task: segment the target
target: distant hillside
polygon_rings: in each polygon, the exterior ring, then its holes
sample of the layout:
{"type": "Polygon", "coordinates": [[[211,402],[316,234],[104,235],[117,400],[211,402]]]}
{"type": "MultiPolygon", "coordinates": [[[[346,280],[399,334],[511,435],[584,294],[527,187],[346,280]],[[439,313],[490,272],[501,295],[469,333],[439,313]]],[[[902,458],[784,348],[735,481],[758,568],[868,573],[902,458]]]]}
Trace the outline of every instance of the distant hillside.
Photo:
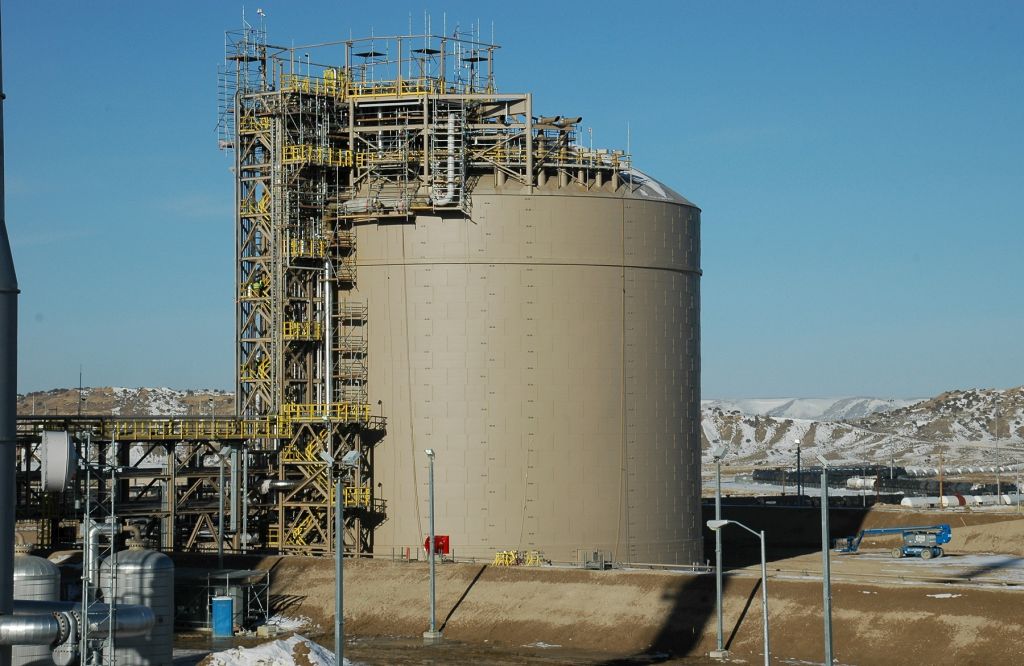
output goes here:
{"type": "MultiPolygon", "coordinates": [[[[947,463],[985,463],[1024,460],[1024,387],[1005,390],[982,389],[947,392],[933,398],[902,405],[890,411],[875,411],[862,418],[852,418],[845,415],[855,413],[836,405],[796,406],[797,413],[807,413],[814,406],[824,414],[844,414],[840,419],[823,418],[819,420],[746,413],[738,407],[760,409],[770,401],[750,401],[754,405],[743,405],[744,401],[720,401],[735,409],[726,409],[713,403],[702,410],[702,425],[705,448],[713,441],[724,441],[729,447],[728,459],[732,465],[773,465],[794,464],[798,439],[807,460],[813,460],[815,451],[837,462],[894,462],[910,466],[936,463],[941,452],[947,463]]],[[[763,410],[794,409],[787,400],[763,410]]]]}
{"type": "MultiPolygon", "coordinates": [[[[181,391],[165,388],[88,387],[82,390],[81,411],[82,415],[113,415],[126,416],[159,415],[194,416],[209,415],[212,407],[215,414],[234,414],[234,395],[230,392],[213,389],[205,389],[181,391]]],[[[74,415],[79,413],[79,388],[61,388],[18,395],[17,411],[19,415],[44,415],[49,414],[74,415]]]]}
{"type": "MultiPolygon", "coordinates": [[[[837,462],[894,462],[908,466],[937,464],[941,448],[946,464],[958,464],[1024,461],[1024,386],[1003,391],[991,389],[952,391],[925,400],[887,400],[872,398],[731,400],[704,400],[702,410],[702,436],[705,452],[713,440],[728,444],[727,464],[744,466],[789,465],[794,463],[798,438],[806,460],[812,461],[816,451],[837,462]]],[[[228,391],[205,389],[180,391],[166,388],[91,387],[83,390],[82,413],[88,415],[111,415],[130,416],[153,415],[201,416],[210,414],[210,400],[217,415],[234,413],[234,395],[228,391]]],[[[18,395],[18,414],[78,414],[79,392],[75,387],[18,395]]]]}
{"type": "Polygon", "coordinates": [[[784,398],[721,400],[702,400],[702,408],[719,408],[724,412],[738,411],[745,414],[783,418],[836,421],[862,418],[878,412],[890,411],[919,402],[920,398],[906,399],[890,399],[867,397],[844,397],[842,398],[784,398]]]}

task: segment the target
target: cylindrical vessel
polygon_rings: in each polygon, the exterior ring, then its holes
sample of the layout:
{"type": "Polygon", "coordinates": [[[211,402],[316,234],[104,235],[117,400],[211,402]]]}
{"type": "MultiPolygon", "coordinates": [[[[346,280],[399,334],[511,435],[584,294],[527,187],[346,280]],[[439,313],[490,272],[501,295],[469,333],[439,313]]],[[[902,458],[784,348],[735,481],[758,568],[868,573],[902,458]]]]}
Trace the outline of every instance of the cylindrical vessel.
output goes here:
{"type": "Polygon", "coordinates": [[[700,393],[699,208],[655,180],[630,171],[619,186],[585,189],[574,182],[559,188],[557,178],[532,191],[510,180],[501,188],[485,177],[474,186],[470,215],[417,216],[409,223],[358,226],[358,294],[369,306],[369,396],[388,416],[388,435],[375,452],[375,479],[389,504],[388,519],[375,532],[375,551],[422,544],[427,530],[427,447],[435,450],[437,533],[448,536],[459,557],[492,557],[498,550],[541,550],[549,560],[574,561],[579,551],[602,551],[615,561],[682,563],[701,561],[699,399],[700,393]]]}
{"type": "MultiPolygon", "coordinates": [[[[29,548],[20,544],[15,547],[14,570],[14,598],[20,600],[59,601],[60,589],[60,569],[48,560],[28,554],[29,548]]],[[[51,647],[43,645],[19,645],[12,648],[12,663],[16,666],[49,666],[54,664],[51,647]]]]}
{"type": "Polygon", "coordinates": [[[229,637],[233,635],[234,617],[234,598],[230,596],[216,596],[211,599],[212,632],[214,637],[229,637]]]}
{"type": "MultiPolygon", "coordinates": [[[[151,631],[143,635],[116,639],[114,652],[117,666],[171,666],[173,659],[174,596],[174,566],[170,558],[159,552],[144,549],[140,542],[129,540],[129,550],[119,551],[103,561],[100,567],[100,585],[106,603],[141,605],[151,608],[155,616],[155,623],[151,631]]],[[[105,654],[105,663],[112,663],[109,656],[105,654]]]]}

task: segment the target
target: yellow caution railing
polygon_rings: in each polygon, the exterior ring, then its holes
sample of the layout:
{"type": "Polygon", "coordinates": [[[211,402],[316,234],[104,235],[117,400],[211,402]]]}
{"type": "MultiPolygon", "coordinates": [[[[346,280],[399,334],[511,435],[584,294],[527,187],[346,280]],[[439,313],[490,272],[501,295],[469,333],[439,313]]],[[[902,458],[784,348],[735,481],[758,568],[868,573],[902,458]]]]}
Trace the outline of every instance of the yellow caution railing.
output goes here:
{"type": "Polygon", "coordinates": [[[238,129],[240,134],[264,132],[271,130],[271,122],[270,118],[264,118],[248,115],[239,117],[238,129]]]}
{"type": "Polygon", "coordinates": [[[282,146],[281,159],[282,164],[315,164],[324,166],[343,167],[351,167],[353,163],[353,151],[347,149],[333,148],[308,144],[287,144],[282,146]]]}
{"type": "Polygon", "coordinates": [[[327,68],[322,77],[308,76],[303,76],[295,74],[284,73],[280,74],[280,89],[284,92],[297,92],[329,96],[344,96],[346,89],[344,73],[335,69],[327,68]]]}
{"type": "Polygon", "coordinates": [[[531,566],[540,566],[547,563],[543,556],[542,552],[534,550],[524,552],[522,551],[508,550],[510,551],[498,551],[495,555],[493,566],[516,566],[520,565],[531,566]]]}
{"type": "Polygon", "coordinates": [[[492,566],[514,566],[518,564],[518,555],[516,551],[497,551],[492,566]]]}
{"type": "Polygon", "coordinates": [[[307,515],[304,519],[295,524],[288,530],[287,537],[288,543],[299,545],[307,545],[305,537],[309,530],[314,526],[315,522],[312,517],[307,515]]]}
{"type": "Polygon", "coordinates": [[[164,441],[273,438],[291,437],[292,429],[290,422],[274,418],[246,419],[212,417],[183,419],[167,418],[127,418],[104,421],[104,435],[121,440],[140,441],[164,441]]]}
{"type": "Polygon", "coordinates": [[[325,420],[350,421],[368,421],[371,416],[371,405],[367,404],[348,403],[310,404],[287,403],[281,406],[281,417],[290,421],[309,422],[325,420]]]}
{"type": "Polygon", "coordinates": [[[292,443],[287,443],[281,450],[280,454],[282,462],[290,463],[299,462],[308,462],[301,451],[292,443]]]}
{"type": "Polygon", "coordinates": [[[318,322],[284,321],[282,335],[285,340],[318,340],[323,337],[322,325],[318,322]]]}
{"type": "Polygon", "coordinates": [[[371,489],[367,487],[351,486],[343,487],[344,507],[368,507],[371,503],[371,489]]]}
{"type": "Polygon", "coordinates": [[[239,206],[239,214],[244,217],[249,217],[270,214],[270,198],[269,194],[265,193],[257,200],[246,200],[241,202],[239,206]]]}
{"type": "MultiPolygon", "coordinates": [[[[340,97],[350,96],[356,97],[396,96],[435,94],[442,92],[442,85],[440,79],[429,77],[422,77],[405,80],[363,81],[348,81],[343,71],[331,68],[324,70],[323,76],[306,76],[290,73],[281,73],[279,89],[283,92],[295,92],[318,95],[340,97]]],[[[466,86],[458,92],[481,92],[484,90],[470,90],[466,86]]]]}
{"type": "Polygon", "coordinates": [[[289,245],[292,256],[304,257],[321,258],[325,257],[327,244],[325,239],[292,238],[289,245]]]}
{"type": "Polygon", "coordinates": [[[239,378],[240,381],[250,381],[265,380],[269,378],[269,359],[264,356],[258,363],[255,369],[245,366],[240,367],[239,378]]]}

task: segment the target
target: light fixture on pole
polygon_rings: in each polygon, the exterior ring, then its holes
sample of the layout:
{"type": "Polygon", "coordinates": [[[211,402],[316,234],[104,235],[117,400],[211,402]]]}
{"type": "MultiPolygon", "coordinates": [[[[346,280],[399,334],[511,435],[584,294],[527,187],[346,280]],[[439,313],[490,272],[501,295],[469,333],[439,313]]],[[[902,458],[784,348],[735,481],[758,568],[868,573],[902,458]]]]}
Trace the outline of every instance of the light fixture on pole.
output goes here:
{"type": "MultiPolygon", "coordinates": [[[[715,532],[716,550],[716,617],[717,621],[716,650],[712,651],[709,656],[716,659],[723,659],[728,657],[728,651],[724,648],[723,629],[723,591],[722,568],[722,540],[721,534],[716,528],[715,532]]],[[[727,446],[716,439],[710,453],[715,462],[716,468],[715,517],[716,522],[721,520],[721,461],[727,450],[727,446]]]]}
{"type": "Polygon", "coordinates": [[[765,536],[764,530],[758,532],[737,521],[731,520],[711,520],[706,523],[708,527],[718,534],[722,528],[730,524],[737,525],[760,539],[761,555],[761,574],[763,630],[764,666],[769,666],[770,660],[769,620],[768,607],[765,536]]]}
{"type": "Polygon", "coordinates": [[[828,465],[828,460],[818,453],[814,454],[822,466],[821,473],[821,519],[822,541],[823,575],[823,605],[825,664],[831,666],[833,659],[831,608],[830,548],[828,497],[827,477],[828,465]]]}
{"type": "Polygon", "coordinates": [[[442,633],[436,629],[435,560],[435,522],[434,499],[434,461],[435,453],[433,449],[425,449],[429,462],[429,536],[428,543],[429,565],[429,602],[430,606],[429,621],[429,630],[423,633],[423,637],[426,642],[436,642],[442,638],[442,633]]]}

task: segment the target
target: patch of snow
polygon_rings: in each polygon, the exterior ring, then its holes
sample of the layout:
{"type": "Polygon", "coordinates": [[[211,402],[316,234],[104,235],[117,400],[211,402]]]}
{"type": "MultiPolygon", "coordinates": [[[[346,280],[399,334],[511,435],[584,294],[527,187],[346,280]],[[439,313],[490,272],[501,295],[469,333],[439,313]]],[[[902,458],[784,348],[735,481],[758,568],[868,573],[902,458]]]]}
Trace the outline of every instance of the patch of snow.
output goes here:
{"type": "MultiPolygon", "coordinates": [[[[295,635],[287,639],[269,642],[251,648],[239,647],[211,654],[205,662],[210,666],[296,666],[300,664],[314,666],[333,666],[335,662],[334,653],[301,635],[295,635]],[[296,648],[302,645],[304,646],[301,662],[296,660],[296,648]]],[[[344,663],[348,665],[354,664],[345,658],[344,663]]]]}
{"type": "Polygon", "coordinates": [[[308,617],[303,616],[295,617],[291,617],[279,614],[275,614],[267,620],[265,624],[278,627],[282,631],[286,632],[293,631],[299,631],[313,625],[312,620],[308,617]]]}
{"type": "Polygon", "coordinates": [[[542,641],[538,641],[533,643],[524,645],[521,647],[525,647],[543,649],[558,648],[562,647],[561,645],[551,644],[542,641]]]}
{"type": "Polygon", "coordinates": [[[945,593],[940,593],[938,594],[929,594],[925,596],[932,598],[941,599],[957,598],[964,595],[959,594],[945,593]]]}

